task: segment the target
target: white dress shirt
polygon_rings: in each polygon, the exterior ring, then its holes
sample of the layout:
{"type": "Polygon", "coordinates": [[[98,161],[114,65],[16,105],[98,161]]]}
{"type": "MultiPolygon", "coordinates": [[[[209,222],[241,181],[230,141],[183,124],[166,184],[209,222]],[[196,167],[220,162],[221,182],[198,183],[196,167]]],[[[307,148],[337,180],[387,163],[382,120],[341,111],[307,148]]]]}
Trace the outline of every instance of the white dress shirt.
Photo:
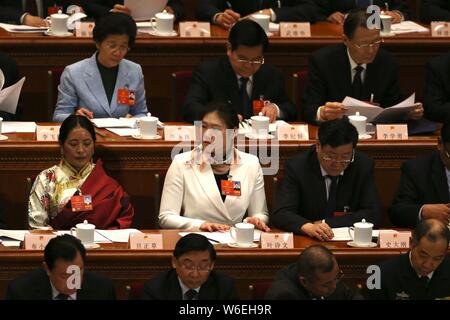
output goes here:
{"type": "MultiPolygon", "coordinates": [[[[52,290],[52,299],[55,300],[59,300],[56,298],[60,293],[53,285],[51,281],[50,282],[52,290]]],[[[69,295],[67,300],[77,300],[77,294],[76,290],[73,294],[69,295]]]]}

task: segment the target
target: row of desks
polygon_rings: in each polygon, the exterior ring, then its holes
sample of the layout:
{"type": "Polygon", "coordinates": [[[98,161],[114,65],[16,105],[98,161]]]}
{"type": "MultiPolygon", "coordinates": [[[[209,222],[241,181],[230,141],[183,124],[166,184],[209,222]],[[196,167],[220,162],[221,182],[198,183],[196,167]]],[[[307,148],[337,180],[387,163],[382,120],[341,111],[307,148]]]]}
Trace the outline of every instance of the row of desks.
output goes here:
{"type": "MultiPolygon", "coordinates": [[[[227,31],[216,26],[212,26],[212,38],[172,38],[156,37],[140,34],[137,39],[136,45],[126,57],[142,65],[144,74],[147,97],[151,112],[165,121],[177,121],[181,119],[170,119],[166,109],[172,99],[171,74],[176,71],[192,69],[203,60],[224,55],[227,31]]],[[[52,111],[47,109],[47,71],[52,67],[65,66],[91,56],[96,49],[92,40],[72,37],[64,38],[49,37],[38,34],[10,34],[0,28],[0,50],[15,58],[20,68],[21,74],[27,77],[22,94],[24,109],[23,120],[49,121],[48,116],[52,111]]],[[[418,100],[422,100],[424,83],[425,65],[431,58],[448,51],[448,38],[433,38],[428,34],[419,34],[415,33],[386,38],[382,46],[395,55],[399,62],[400,85],[405,95],[415,92],[418,100]]],[[[287,93],[292,97],[292,73],[306,68],[309,55],[314,51],[322,47],[341,42],[342,26],[323,22],[311,25],[312,37],[299,39],[282,38],[275,36],[270,38],[270,46],[265,56],[266,63],[275,65],[282,70],[285,76],[287,93]]]]}
{"type": "MultiPolygon", "coordinates": [[[[156,229],[156,221],[158,213],[156,207],[163,181],[158,181],[157,175],[164,175],[171,163],[171,151],[179,143],[161,140],[146,141],[134,139],[130,137],[120,137],[104,129],[98,129],[95,156],[102,159],[108,173],[120,182],[123,187],[131,197],[131,201],[136,210],[133,226],[140,229],[156,229]]],[[[6,134],[10,139],[0,142],[0,200],[5,210],[7,224],[11,228],[26,229],[28,193],[27,177],[34,177],[41,171],[58,163],[60,159],[60,146],[55,142],[36,142],[34,133],[18,133],[16,134],[6,134]]],[[[397,189],[400,175],[400,166],[405,160],[430,152],[436,148],[438,136],[415,136],[403,141],[383,141],[372,139],[360,141],[357,148],[375,159],[375,179],[381,199],[383,210],[386,212],[397,189]]],[[[317,133],[317,127],[309,126],[310,141],[299,141],[279,142],[277,146],[274,142],[259,142],[247,139],[237,143],[237,147],[258,155],[265,152],[268,146],[278,147],[269,153],[278,150],[279,156],[273,161],[278,161],[279,170],[276,175],[265,175],[265,188],[269,211],[273,208],[276,185],[274,177],[283,176],[285,160],[306,149],[313,143],[317,133]]],[[[382,226],[390,226],[385,213],[382,226]]],[[[191,150],[191,143],[186,143],[186,150],[191,150]]],[[[272,162],[264,166],[271,166],[272,162]]]]}
{"type": "MultiPolygon", "coordinates": [[[[242,249],[230,248],[224,244],[215,245],[217,256],[215,269],[224,272],[234,278],[241,299],[250,299],[248,287],[251,284],[271,281],[277,271],[291,263],[295,262],[300,253],[309,246],[315,244],[325,245],[333,251],[344,274],[344,280],[349,286],[354,287],[359,284],[365,285],[368,275],[366,270],[369,265],[377,264],[407,251],[402,249],[358,248],[349,247],[345,242],[319,242],[303,236],[294,236],[294,249],[269,250],[257,248],[251,249],[242,249]]],[[[118,297],[122,299],[126,298],[126,286],[131,284],[142,283],[164,270],[170,268],[172,252],[177,240],[179,239],[178,230],[149,230],[145,232],[155,232],[163,234],[163,250],[145,251],[127,249],[127,244],[102,244],[100,249],[88,250],[87,257],[87,268],[92,271],[98,272],[107,276],[114,281],[118,297]]],[[[17,276],[41,266],[43,259],[43,253],[39,251],[27,251],[16,248],[6,248],[0,245],[0,297],[4,297],[8,283],[17,276]]]]}

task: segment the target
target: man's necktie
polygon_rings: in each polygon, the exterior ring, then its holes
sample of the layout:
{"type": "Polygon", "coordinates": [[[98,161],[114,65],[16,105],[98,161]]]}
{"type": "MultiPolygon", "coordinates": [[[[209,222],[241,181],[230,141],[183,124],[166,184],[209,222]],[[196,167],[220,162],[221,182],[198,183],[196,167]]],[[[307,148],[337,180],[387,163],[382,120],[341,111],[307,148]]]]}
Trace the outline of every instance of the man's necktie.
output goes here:
{"type": "Polygon", "coordinates": [[[198,295],[197,291],[192,289],[189,289],[184,295],[184,300],[196,300],[198,295]]]}
{"type": "Polygon", "coordinates": [[[242,108],[241,112],[245,119],[249,119],[253,115],[253,111],[251,106],[250,105],[250,98],[247,91],[247,85],[249,78],[246,78],[242,77],[238,80],[240,81],[239,93],[241,101],[241,108],[242,108]]]}
{"type": "Polygon", "coordinates": [[[327,217],[332,217],[334,213],[335,211],[336,213],[337,201],[337,191],[338,177],[336,176],[327,176],[327,178],[331,179],[331,182],[329,187],[328,198],[325,213],[327,217]]]}
{"type": "Polygon", "coordinates": [[[69,298],[69,296],[61,293],[60,293],[56,296],[56,300],[68,300],[69,298]]]}
{"type": "Polygon", "coordinates": [[[359,66],[355,67],[356,73],[353,79],[352,88],[352,97],[356,99],[361,100],[362,98],[362,81],[361,74],[364,69],[362,66],[358,65],[359,66]]]}

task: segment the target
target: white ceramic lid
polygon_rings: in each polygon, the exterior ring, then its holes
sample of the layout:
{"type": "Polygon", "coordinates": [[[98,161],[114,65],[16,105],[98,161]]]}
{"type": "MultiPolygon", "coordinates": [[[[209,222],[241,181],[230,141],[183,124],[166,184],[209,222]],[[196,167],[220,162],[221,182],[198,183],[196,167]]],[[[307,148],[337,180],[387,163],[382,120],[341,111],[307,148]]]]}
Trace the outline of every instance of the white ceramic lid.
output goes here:
{"type": "Polygon", "coordinates": [[[252,121],[262,121],[262,122],[266,121],[268,122],[270,120],[269,117],[263,116],[264,115],[260,112],[258,116],[253,116],[251,117],[252,121]]]}
{"type": "Polygon", "coordinates": [[[61,9],[60,11],[59,9],[58,13],[55,13],[51,15],[52,18],[59,19],[64,19],[70,17],[66,14],[62,13],[61,9]]]}
{"type": "Polygon", "coordinates": [[[174,15],[170,13],[165,10],[162,11],[164,12],[160,12],[154,15],[156,16],[156,17],[160,19],[173,19],[174,17],[174,15]]]}
{"type": "Polygon", "coordinates": [[[368,117],[360,115],[359,111],[358,113],[357,111],[356,114],[349,116],[349,119],[356,121],[366,121],[368,117]]]}
{"type": "Polygon", "coordinates": [[[76,227],[76,228],[81,229],[95,229],[95,225],[88,223],[88,221],[86,220],[83,221],[85,222],[77,224],[76,227]]]}
{"type": "Polygon", "coordinates": [[[367,223],[365,219],[361,219],[363,220],[360,222],[355,223],[354,226],[356,228],[372,228],[373,226],[373,224],[368,222],[367,223]]]}
{"type": "Polygon", "coordinates": [[[150,122],[158,121],[158,118],[153,116],[151,116],[151,113],[147,113],[147,115],[138,119],[141,121],[152,121],[150,122]]]}

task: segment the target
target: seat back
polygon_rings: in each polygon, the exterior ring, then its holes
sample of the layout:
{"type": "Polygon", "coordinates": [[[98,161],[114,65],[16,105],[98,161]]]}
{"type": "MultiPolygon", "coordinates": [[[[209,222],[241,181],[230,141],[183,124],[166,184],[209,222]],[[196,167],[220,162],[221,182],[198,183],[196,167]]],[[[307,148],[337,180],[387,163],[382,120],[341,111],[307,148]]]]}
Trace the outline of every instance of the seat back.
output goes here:
{"type": "Polygon", "coordinates": [[[58,92],[58,88],[60,81],[61,76],[63,71],[64,71],[64,67],[53,67],[48,70],[47,75],[47,120],[52,121],[54,110],[57,102],[58,92]]]}
{"type": "Polygon", "coordinates": [[[250,284],[248,288],[249,292],[249,296],[250,296],[252,300],[261,300],[265,299],[266,294],[267,290],[271,287],[272,282],[260,282],[258,283],[250,284]]]}
{"type": "Polygon", "coordinates": [[[171,110],[169,110],[169,121],[182,121],[182,110],[185,98],[187,94],[191,82],[192,74],[192,70],[185,70],[183,71],[179,71],[172,73],[171,78],[171,92],[172,101],[171,106],[171,110]]]}
{"type": "Polygon", "coordinates": [[[125,287],[127,295],[128,300],[141,300],[142,298],[144,284],[142,283],[131,283],[125,287]]]}
{"type": "Polygon", "coordinates": [[[292,81],[293,85],[293,100],[297,108],[298,120],[302,121],[303,117],[302,106],[302,98],[307,78],[307,70],[300,70],[300,71],[293,73],[292,77],[293,77],[292,81]]]}

